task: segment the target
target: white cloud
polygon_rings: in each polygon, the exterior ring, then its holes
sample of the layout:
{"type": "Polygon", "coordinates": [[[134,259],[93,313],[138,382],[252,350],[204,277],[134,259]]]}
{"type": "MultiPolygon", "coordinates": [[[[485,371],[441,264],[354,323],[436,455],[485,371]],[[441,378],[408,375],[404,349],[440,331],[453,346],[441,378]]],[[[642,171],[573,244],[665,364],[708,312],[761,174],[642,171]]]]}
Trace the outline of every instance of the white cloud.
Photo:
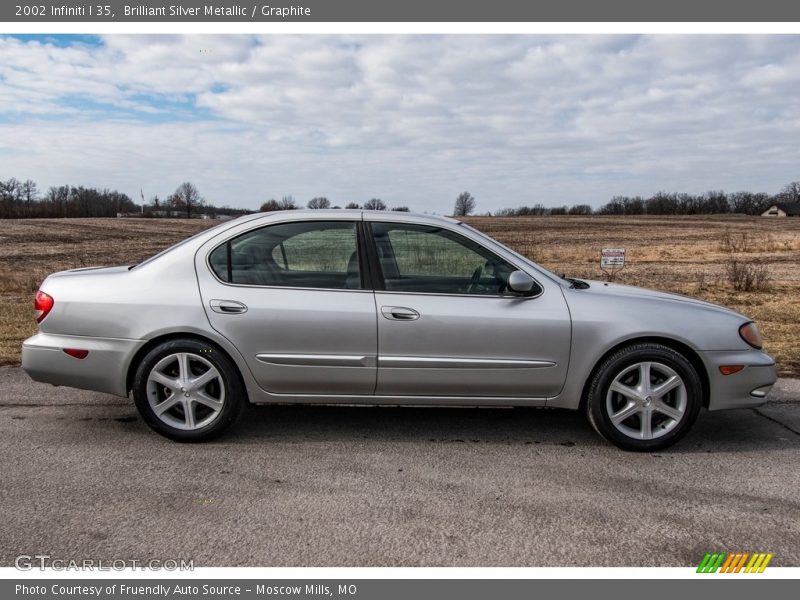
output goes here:
{"type": "Polygon", "coordinates": [[[106,36],[100,46],[79,43],[61,47],[45,42],[0,38],[0,177],[34,178],[43,186],[68,182],[116,187],[136,197],[140,187],[163,196],[189,178],[214,202],[254,207],[267,198],[290,194],[302,201],[323,193],[339,204],[375,197],[421,210],[450,211],[455,195],[467,188],[478,198],[479,211],[523,204],[603,203],[616,194],[649,194],[661,189],[698,192],[711,188],[775,191],[788,181],[800,178],[796,140],[800,131],[800,37],[791,36],[121,36],[106,36]]]}

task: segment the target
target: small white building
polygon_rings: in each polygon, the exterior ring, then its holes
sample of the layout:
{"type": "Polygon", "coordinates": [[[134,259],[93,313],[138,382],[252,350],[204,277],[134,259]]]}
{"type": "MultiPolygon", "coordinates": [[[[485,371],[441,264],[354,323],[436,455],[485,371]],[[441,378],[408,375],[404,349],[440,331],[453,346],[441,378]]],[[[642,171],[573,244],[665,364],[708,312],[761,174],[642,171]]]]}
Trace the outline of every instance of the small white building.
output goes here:
{"type": "Polygon", "coordinates": [[[795,217],[800,216],[800,202],[795,202],[793,203],[777,203],[771,206],[760,215],[763,217],[795,217]]]}

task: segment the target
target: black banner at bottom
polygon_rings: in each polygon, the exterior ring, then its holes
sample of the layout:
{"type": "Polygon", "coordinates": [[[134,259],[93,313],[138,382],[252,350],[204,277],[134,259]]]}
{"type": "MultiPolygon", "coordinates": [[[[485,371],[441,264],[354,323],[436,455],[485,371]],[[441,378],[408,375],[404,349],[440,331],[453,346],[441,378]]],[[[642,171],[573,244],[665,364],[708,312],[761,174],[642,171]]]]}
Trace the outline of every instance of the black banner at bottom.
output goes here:
{"type": "Polygon", "coordinates": [[[298,600],[323,600],[330,597],[339,600],[440,600],[444,598],[461,600],[570,598],[639,597],[651,600],[668,600],[725,595],[726,600],[757,597],[764,598],[793,597],[797,589],[796,580],[730,576],[698,575],[696,579],[654,580],[650,579],[618,580],[501,579],[497,580],[399,579],[263,580],[210,580],[187,579],[178,580],[52,579],[0,580],[0,598],[20,600],[80,600],[84,599],[117,600],[177,600],[185,598],[259,600],[274,598],[298,600]]]}

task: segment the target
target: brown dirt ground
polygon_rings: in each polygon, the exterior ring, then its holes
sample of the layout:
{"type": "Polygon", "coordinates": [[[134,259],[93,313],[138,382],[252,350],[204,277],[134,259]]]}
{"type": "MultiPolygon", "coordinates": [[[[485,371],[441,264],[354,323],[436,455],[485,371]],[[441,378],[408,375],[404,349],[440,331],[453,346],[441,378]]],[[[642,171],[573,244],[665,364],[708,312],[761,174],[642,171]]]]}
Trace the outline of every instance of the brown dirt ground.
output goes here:
{"type": "MultiPolygon", "coordinates": [[[[765,348],[776,358],[781,376],[800,376],[800,234],[800,219],[774,219],[732,216],[694,217],[599,217],[562,216],[513,218],[471,217],[467,222],[555,272],[565,272],[571,276],[599,279],[604,277],[599,268],[599,254],[602,247],[624,247],[627,251],[627,267],[616,276],[618,282],[693,295],[737,309],[757,321],[766,340],[765,348]],[[725,278],[726,253],[722,243],[727,235],[744,247],[737,254],[742,260],[767,265],[772,280],[767,290],[755,292],[735,292],[725,278]]],[[[32,295],[49,272],[84,266],[135,263],[214,223],[209,221],[130,219],[40,219],[35,220],[0,220],[0,364],[18,364],[21,341],[36,330],[32,315],[32,295]]]]}

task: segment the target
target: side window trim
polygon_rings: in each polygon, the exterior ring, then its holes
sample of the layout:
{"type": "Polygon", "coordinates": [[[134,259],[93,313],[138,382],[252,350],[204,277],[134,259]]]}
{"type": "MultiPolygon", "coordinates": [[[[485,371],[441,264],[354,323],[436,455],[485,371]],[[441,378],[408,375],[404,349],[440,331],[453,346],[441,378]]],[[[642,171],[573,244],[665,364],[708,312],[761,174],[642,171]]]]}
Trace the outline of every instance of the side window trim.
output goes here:
{"type": "Polygon", "coordinates": [[[369,284],[368,289],[375,291],[381,291],[386,290],[376,246],[371,222],[366,221],[362,221],[361,233],[365,249],[365,256],[364,265],[368,268],[369,274],[369,284]]]}
{"type": "MultiPolygon", "coordinates": [[[[232,239],[234,238],[230,238],[225,242],[226,248],[226,257],[227,279],[228,283],[233,283],[232,255],[232,239]]],[[[212,267],[212,272],[214,271],[212,267]]],[[[210,252],[209,255],[210,258],[210,252]]]]}
{"type": "Polygon", "coordinates": [[[374,291],[375,277],[375,272],[372,266],[370,258],[369,236],[371,235],[367,229],[367,225],[363,220],[359,220],[356,227],[357,235],[357,250],[362,290],[374,291]]]}

